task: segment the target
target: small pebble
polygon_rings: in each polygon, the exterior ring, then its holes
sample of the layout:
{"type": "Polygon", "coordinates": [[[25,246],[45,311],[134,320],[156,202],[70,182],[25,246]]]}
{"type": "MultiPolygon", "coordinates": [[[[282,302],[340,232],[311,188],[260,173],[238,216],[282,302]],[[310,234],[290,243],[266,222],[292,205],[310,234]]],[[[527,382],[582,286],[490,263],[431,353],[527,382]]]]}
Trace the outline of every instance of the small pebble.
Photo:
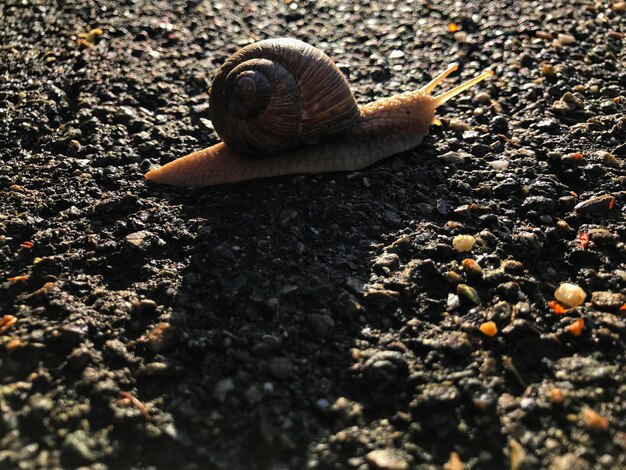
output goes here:
{"type": "Polygon", "coordinates": [[[82,147],[79,141],[74,139],[70,141],[68,145],[67,154],[69,156],[76,156],[80,151],[82,147]]]}
{"type": "Polygon", "coordinates": [[[460,43],[465,42],[467,39],[467,33],[463,31],[457,31],[453,36],[454,40],[460,43]]]}
{"type": "Polygon", "coordinates": [[[543,75],[548,76],[552,76],[556,74],[555,69],[553,65],[548,63],[544,63],[542,66],[542,71],[543,75]]]}
{"type": "Polygon", "coordinates": [[[596,215],[600,214],[605,213],[610,209],[615,200],[615,198],[609,194],[604,194],[606,195],[595,196],[585,200],[577,204],[574,208],[574,212],[580,215],[596,215]]]}
{"type": "Polygon", "coordinates": [[[586,428],[590,430],[599,431],[603,431],[608,430],[610,424],[608,419],[591,409],[587,407],[582,407],[581,413],[583,418],[583,422],[586,428]]]}
{"type": "Polygon", "coordinates": [[[626,304],[626,294],[619,292],[615,293],[606,291],[596,291],[591,293],[591,302],[593,306],[601,310],[608,311],[612,311],[620,309],[622,305],[626,304]]]}
{"type": "Polygon", "coordinates": [[[467,123],[459,119],[455,118],[454,118],[450,120],[449,124],[449,128],[454,131],[457,132],[464,132],[470,130],[471,128],[467,123]]]}
{"type": "Polygon", "coordinates": [[[482,333],[487,336],[492,337],[496,335],[498,331],[496,324],[492,321],[488,321],[481,324],[479,328],[482,333]]]}
{"type": "Polygon", "coordinates": [[[618,13],[622,13],[626,12],[626,2],[622,1],[617,2],[613,3],[612,7],[613,11],[617,12],[618,13]]]}
{"type": "Polygon", "coordinates": [[[458,309],[461,305],[459,296],[455,294],[451,293],[449,293],[447,299],[447,309],[452,311],[458,309]]]}
{"type": "Polygon", "coordinates": [[[476,237],[469,235],[459,235],[454,237],[452,244],[454,248],[457,252],[469,252],[473,247],[476,241],[476,237]]]}
{"type": "Polygon", "coordinates": [[[490,167],[491,167],[496,170],[501,171],[507,170],[509,166],[509,162],[508,160],[504,160],[500,159],[502,160],[495,160],[491,162],[488,163],[490,167]]]}
{"type": "Polygon", "coordinates": [[[596,152],[593,155],[594,157],[600,159],[607,165],[613,167],[619,167],[620,165],[619,161],[615,155],[611,153],[606,151],[601,150],[596,152]]]}
{"type": "Polygon", "coordinates": [[[583,304],[586,297],[585,291],[577,285],[569,283],[562,283],[557,289],[554,294],[555,299],[568,307],[576,307],[583,304]]]}
{"type": "Polygon", "coordinates": [[[476,290],[472,287],[466,284],[459,284],[457,287],[457,295],[462,299],[470,302],[475,305],[478,305],[482,302],[476,290]]]}
{"type": "Polygon", "coordinates": [[[509,130],[509,126],[508,121],[503,115],[498,115],[492,119],[491,124],[491,128],[493,132],[501,134],[506,134],[509,130]]]}
{"type": "Polygon", "coordinates": [[[386,470],[408,470],[410,467],[406,459],[401,452],[395,449],[378,449],[368,453],[366,458],[368,463],[375,469],[386,470]]]}
{"type": "Polygon", "coordinates": [[[560,45],[567,45],[572,44],[576,41],[575,37],[570,34],[564,34],[560,33],[557,37],[557,40],[560,45]]]}

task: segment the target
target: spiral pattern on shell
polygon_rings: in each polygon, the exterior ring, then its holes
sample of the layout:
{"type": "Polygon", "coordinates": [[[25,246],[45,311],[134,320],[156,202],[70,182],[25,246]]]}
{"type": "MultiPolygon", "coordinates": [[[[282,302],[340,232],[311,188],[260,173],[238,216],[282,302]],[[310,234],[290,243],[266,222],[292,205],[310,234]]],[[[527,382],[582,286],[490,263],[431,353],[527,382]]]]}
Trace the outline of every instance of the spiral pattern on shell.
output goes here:
{"type": "Polygon", "coordinates": [[[322,135],[338,132],[352,125],[358,120],[359,110],[346,79],[328,56],[316,48],[294,39],[274,39],[254,43],[242,49],[229,58],[218,72],[211,89],[210,106],[213,124],[218,134],[227,145],[244,155],[253,156],[268,155],[295,146],[304,141],[311,141],[322,135]]]}

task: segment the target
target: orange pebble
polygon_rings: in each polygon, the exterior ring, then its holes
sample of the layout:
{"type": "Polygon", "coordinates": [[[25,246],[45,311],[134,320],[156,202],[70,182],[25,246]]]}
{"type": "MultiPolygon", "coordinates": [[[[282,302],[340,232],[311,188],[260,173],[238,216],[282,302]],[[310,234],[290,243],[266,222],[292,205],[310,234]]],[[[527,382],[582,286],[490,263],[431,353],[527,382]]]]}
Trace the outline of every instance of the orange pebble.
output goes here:
{"type": "Polygon", "coordinates": [[[575,336],[580,336],[581,333],[584,327],[584,319],[580,318],[576,320],[570,325],[566,328],[575,336]]]}
{"type": "Polygon", "coordinates": [[[552,310],[555,314],[562,315],[566,313],[568,309],[564,308],[561,304],[556,301],[548,301],[548,305],[552,310]]]}
{"type": "Polygon", "coordinates": [[[6,344],[6,349],[10,351],[19,348],[23,344],[21,340],[17,339],[13,339],[6,344]]]}
{"type": "Polygon", "coordinates": [[[7,330],[14,324],[17,322],[17,318],[15,316],[9,315],[4,315],[0,320],[0,333],[2,333],[7,330]]]}
{"type": "Polygon", "coordinates": [[[479,328],[481,332],[487,336],[492,337],[496,335],[498,331],[496,324],[492,321],[491,321],[481,324],[479,328]]]}
{"type": "Polygon", "coordinates": [[[607,430],[609,427],[609,420],[591,409],[587,407],[583,407],[581,410],[584,422],[586,428],[592,430],[607,430]]]}
{"type": "Polygon", "coordinates": [[[564,400],[564,395],[561,389],[555,387],[550,390],[550,397],[553,402],[557,404],[561,404],[564,400]]]}

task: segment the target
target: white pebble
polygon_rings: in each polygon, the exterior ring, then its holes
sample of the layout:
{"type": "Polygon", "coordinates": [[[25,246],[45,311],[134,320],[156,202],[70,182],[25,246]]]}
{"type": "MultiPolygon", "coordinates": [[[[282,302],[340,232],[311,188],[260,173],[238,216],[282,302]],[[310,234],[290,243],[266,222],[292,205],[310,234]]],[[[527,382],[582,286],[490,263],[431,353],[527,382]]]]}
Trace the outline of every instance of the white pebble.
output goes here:
{"type": "Polygon", "coordinates": [[[562,45],[568,45],[573,43],[577,41],[576,40],[575,37],[569,34],[558,34],[558,42],[562,45]]]}
{"type": "Polygon", "coordinates": [[[506,160],[494,160],[496,161],[489,162],[489,164],[493,169],[500,170],[504,170],[508,169],[510,163],[506,160]]]}
{"type": "Polygon", "coordinates": [[[460,43],[462,43],[466,41],[467,37],[467,33],[463,31],[457,31],[453,36],[454,40],[460,43]]]}
{"type": "Polygon", "coordinates": [[[476,241],[476,237],[469,235],[459,235],[455,236],[452,242],[454,249],[459,252],[467,252],[471,250],[474,245],[476,241]]]}
{"type": "Polygon", "coordinates": [[[458,295],[451,293],[449,293],[447,299],[447,309],[450,310],[455,310],[461,306],[460,299],[458,295]]]}
{"type": "Polygon", "coordinates": [[[556,290],[554,294],[556,300],[569,307],[576,307],[582,304],[586,298],[586,294],[584,290],[578,286],[574,284],[566,283],[562,283],[556,290]]]}

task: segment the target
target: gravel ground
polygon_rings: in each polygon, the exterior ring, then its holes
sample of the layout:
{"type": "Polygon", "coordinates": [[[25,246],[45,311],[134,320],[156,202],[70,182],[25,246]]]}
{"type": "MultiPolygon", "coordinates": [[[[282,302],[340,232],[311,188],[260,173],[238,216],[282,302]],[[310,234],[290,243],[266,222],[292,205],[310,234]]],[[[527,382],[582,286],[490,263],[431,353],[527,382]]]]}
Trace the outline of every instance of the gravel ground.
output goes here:
{"type": "Polygon", "coordinates": [[[616,1],[410,1],[362,2],[306,1],[235,2],[134,0],[64,1],[4,0],[0,10],[0,468],[328,469],[493,468],[570,470],[626,467],[626,276],[625,169],[626,141],[625,3],[616,1]],[[203,190],[177,189],[145,183],[145,170],[216,142],[205,94],[215,69],[233,52],[256,39],[295,36],[324,50],[341,66],[359,103],[417,87],[454,60],[462,66],[447,87],[492,65],[497,75],[439,110],[442,121],[420,147],[357,173],[283,177],[203,190]],[[587,295],[582,305],[567,309],[553,303],[555,290],[563,281],[579,285],[587,295]],[[457,251],[460,234],[474,237],[472,251],[457,251]]]}

